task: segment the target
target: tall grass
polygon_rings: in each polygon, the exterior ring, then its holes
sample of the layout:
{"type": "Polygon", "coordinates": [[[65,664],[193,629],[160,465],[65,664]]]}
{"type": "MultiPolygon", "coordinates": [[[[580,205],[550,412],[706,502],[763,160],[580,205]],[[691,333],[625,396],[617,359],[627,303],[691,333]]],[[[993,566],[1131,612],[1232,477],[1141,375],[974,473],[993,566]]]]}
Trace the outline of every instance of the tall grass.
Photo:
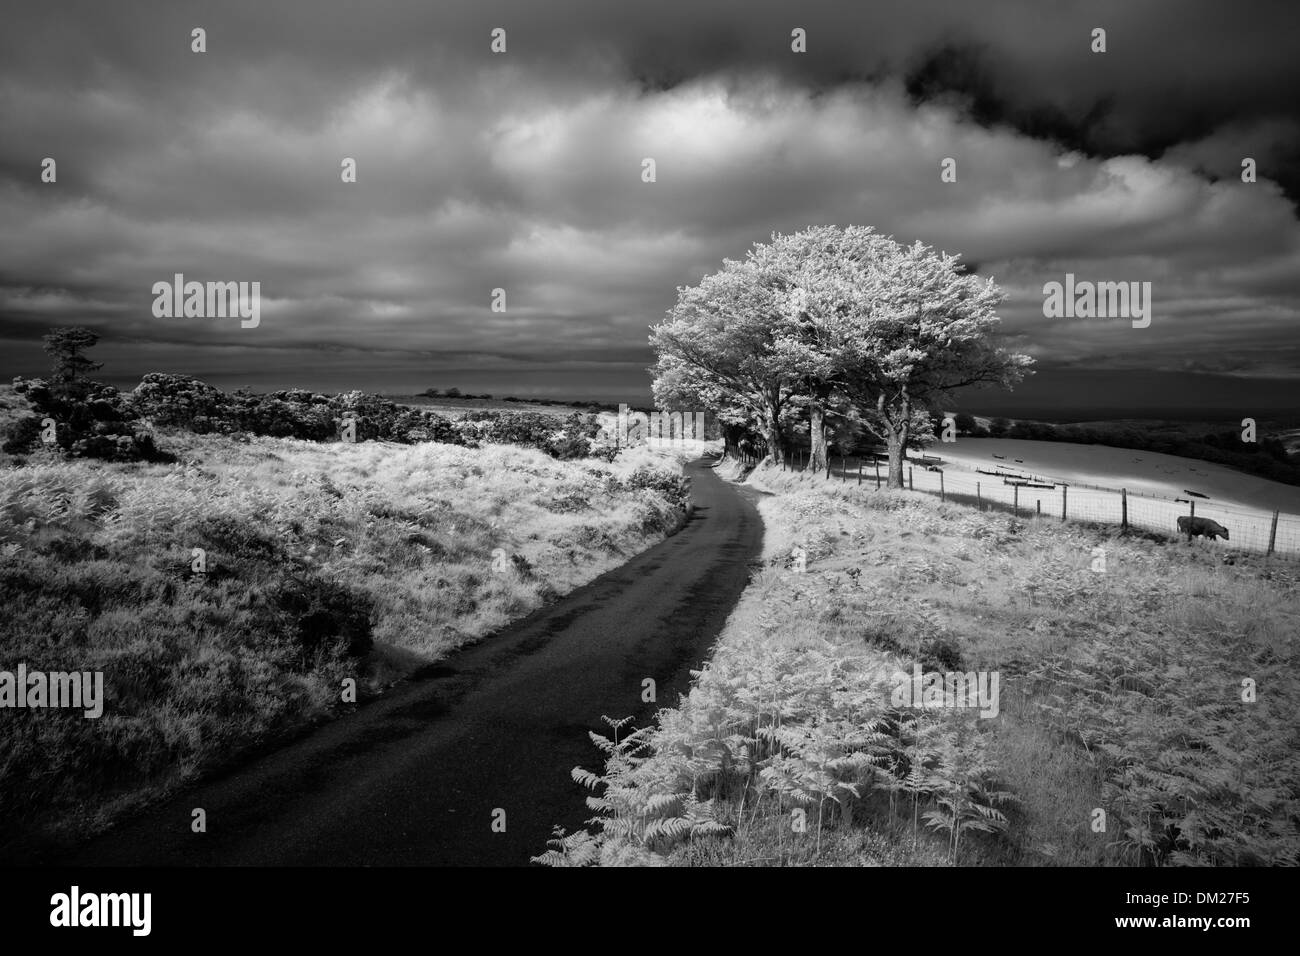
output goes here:
{"type": "Polygon", "coordinates": [[[646,729],[625,728],[602,773],[575,773],[593,791],[594,831],[557,835],[542,863],[776,864],[1199,865],[1295,864],[1300,861],[1300,730],[1297,725],[1297,582],[1293,566],[1219,552],[1173,539],[1118,535],[1109,529],[1010,518],[903,492],[879,492],[760,469],[752,480],[775,495],[759,504],[767,526],[764,560],[689,697],[646,729]],[[971,711],[894,706],[889,690],[918,663],[925,670],[998,671],[1002,704],[997,718],[979,719],[971,711]],[[791,556],[796,546],[805,553],[806,571],[791,556]]]}
{"type": "Polygon", "coordinates": [[[288,439],[199,436],[177,432],[167,440],[183,461],[171,466],[53,461],[0,470],[0,670],[103,671],[107,701],[101,719],[51,710],[5,710],[0,722],[0,842],[16,837],[85,831],[141,800],[272,736],[340,709],[345,679],[357,680],[363,698],[420,664],[485,635],[596,576],[662,537],[679,518],[687,489],[677,467],[645,454],[627,454],[613,464],[556,461],[541,452],[503,445],[474,449],[448,445],[316,444],[288,439]],[[205,554],[206,570],[195,571],[196,548],[205,554]]]}

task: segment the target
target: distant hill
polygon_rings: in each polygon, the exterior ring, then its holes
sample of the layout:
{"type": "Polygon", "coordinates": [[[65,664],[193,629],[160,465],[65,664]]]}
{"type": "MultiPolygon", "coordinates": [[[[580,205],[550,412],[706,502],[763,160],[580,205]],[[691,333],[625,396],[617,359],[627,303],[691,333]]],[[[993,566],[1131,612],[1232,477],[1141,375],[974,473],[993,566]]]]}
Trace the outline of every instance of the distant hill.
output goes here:
{"type": "MultiPolygon", "coordinates": [[[[520,398],[515,396],[498,397],[490,395],[448,395],[444,393],[433,394],[437,389],[415,395],[384,395],[388,400],[411,407],[428,408],[435,411],[453,414],[479,410],[502,411],[516,411],[525,406],[531,411],[560,416],[565,416],[575,413],[618,412],[619,404],[584,400],[567,401],[555,399],[520,398]]],[[[652,409],[628,406],[634,410],[650,411],[652,409]]]]}

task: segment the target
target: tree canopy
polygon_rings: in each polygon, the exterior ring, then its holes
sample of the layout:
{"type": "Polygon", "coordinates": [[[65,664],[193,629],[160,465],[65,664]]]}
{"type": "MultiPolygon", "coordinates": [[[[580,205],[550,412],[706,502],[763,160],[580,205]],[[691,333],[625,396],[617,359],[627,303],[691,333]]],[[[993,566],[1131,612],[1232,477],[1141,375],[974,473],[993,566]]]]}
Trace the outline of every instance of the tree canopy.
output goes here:
{"type": "Polygon", "coordinates": [[[901,487],[903,450],[929,427],[929,412],[956,389],[992,385],[1010,388],[1024,377],[1031,358],[1005,350],[995,342],[996,307],[1006,296],[992,281],[965,273],[957,256],[939,252],[919,242],[903,245],[869,227],[818,226],[755,245],[743,261],[725,260],[722,269],[693,286],[679,288],[678,303],[650,336],[658,358],[653,370],[655,399],[666,407],[704,406],[726,421],[745,422],[763,435],[771,455],[783,454],[785,432],[795,417],[808,419],[813,468],[825,465],[827,428],[851,423],[884,443],[890,452],[889,486],[901,487]]]}
{"type": "Polygon", "coordinates": [[[43,350],[55,358],[53,377],[56,382],[68,383],[85,379],[88,374],[101,368],[103,364],[94,362],[83,354],[100,340],[98,334],[85,327],[57,327],[43,337],[43,350]]]}

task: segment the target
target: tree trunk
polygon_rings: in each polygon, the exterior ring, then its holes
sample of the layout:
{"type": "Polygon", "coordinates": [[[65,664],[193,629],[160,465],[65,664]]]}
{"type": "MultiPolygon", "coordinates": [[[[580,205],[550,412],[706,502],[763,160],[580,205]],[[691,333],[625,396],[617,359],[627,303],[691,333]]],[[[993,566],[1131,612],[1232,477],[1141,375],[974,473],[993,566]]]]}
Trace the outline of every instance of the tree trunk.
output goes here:
{"type": "Polygon", "coordinates": [[[810,468],[815,474],[819,474],[827,469],[827,447],[824,409],[820,401],[814,400],[809,404],[810,422],[810,468]]]}
{"type": "Polygon", "coordinates": [[[910,399],[905,388],[901,395],[901,410],[897,417],[885,414],[886,408],[883,392],[878,398],[876,405],[887,425],[887,445],[889,460],[889,466],[887,488],[901,490],[903,486],[903,477],[902,466],[910,434],[910,420],[911,412],[910,399]]]}
{"type": "Polygon", "coordinates": [[[760,430],[766,445],[766,457],[774,462],[782,460],[784,456],[784,448],[780,431],[769,415],[762,421],[760,430]]]}
{"type": "Polygon", "coordinates": [[[910,426],[908,421],[905,417],[901,425],[889,427],[886,444],[889,459],[887,489],[900,489],[904,488],[903,475],[903,463],[910,434],[910,426]]]}
{"type": "Polygon", "coordinates": [[[887,440],[888,466],[886,488],[891,489],[903,489],[903,455],[904,445],[899,435],[892,431],[887,440]]]}

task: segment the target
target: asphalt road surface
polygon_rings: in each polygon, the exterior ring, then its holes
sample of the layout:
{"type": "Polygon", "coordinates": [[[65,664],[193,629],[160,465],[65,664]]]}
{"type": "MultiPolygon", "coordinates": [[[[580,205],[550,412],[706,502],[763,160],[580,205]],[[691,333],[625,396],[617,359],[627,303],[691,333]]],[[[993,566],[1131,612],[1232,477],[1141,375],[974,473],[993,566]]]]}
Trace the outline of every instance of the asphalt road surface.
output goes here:
{"type": "Polygon", "coordinates": [[[751,491],[719,480],[704,461],[687,465],[696,510],[681,532],[504,631],[449,657],[424,675],[283,748],[180,794],[53,862],[71,865],[336,865],[523,865],[544,850],[554,824],[574,830],[591,814],[569,772],[575,765],[600,770],[600,756],[586,730],[606,731],[600,716],[636,716],[635,726],[644,726],[659,707],[675,704],[707,653],[748,580],[749,564],[760,556],[762,528],[751,491]],[[649,676],[657,683],[657,703],[642,703],[642,681],[649,676]],[[191,832],[192,809],[206,810],[206,833],[191,832]],[[492,832],[495,810],[505,810],[505,832],[492,832]]]}

